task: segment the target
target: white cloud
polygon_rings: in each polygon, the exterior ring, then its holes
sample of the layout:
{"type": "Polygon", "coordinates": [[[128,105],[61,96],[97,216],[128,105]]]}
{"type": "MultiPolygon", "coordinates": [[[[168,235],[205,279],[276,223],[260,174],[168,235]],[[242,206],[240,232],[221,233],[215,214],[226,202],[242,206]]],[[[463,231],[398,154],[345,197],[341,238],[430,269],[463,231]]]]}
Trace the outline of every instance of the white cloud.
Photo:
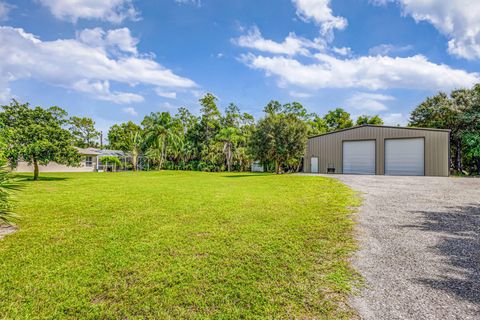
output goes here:
{"type": "Polygon", "coordinates": [[[155,91],[158,96],[171,99],[176,99],[177,95],[176,92],[169,91],[165,91],[159,88],[156,88],[155,91]]]}
{"type": "Polygon", "coordinates": [[[102,29],[97,27],[93,29],[85,29],[77,33],[77,37],[79,40],[87,45],[102,48],[106,50],[113,50],[117,53],[125,52],[130,54],[137,55],[137,49],[136,47],[139,41],[131,35],[129,28],[124,28],[109,30],[106,32],[102,29]]]}
{"type": "Polygon", "coordinates": [[[339,48],[337,47],[335,47],[331,50],[334,52],[340,55],[345,56],[350,56],[352,52],[351,53],[351,48],[347,47],[343,47],[339,48]]]}
{"type": "Polygon", "coordinates": [[[405,115],[401,113],[388,113],[390,114],[385,114],[381,116],[381,117],[386,125],[397,126],[395,125],[406,126],[408,123],[408,117],[405,115]]]}
{"type": "Polygon", "coordinates": [[[160,65],[150,57],[137,56],[136,42],[130,35],[128,29],[119,29],[106,32],[100,29],[94,29],[80,32],[77,39],[62,39],[51,41],[43,41],[21,29],[9,27],[0,27],[0,43],[9,43],[0,47],[0,82],[6,83],[20,79],[32,79],[82,92],[91,94],[93,98],[121,103],[139,102],[144,99],[140,95],[126,92],[110,91],[111,82],[127,84],[133,87],[137,85],[150,85],[156,88],[193,88],[197,85],[191,80],[177,75],[160,65]],[[125,39],[118,36],[123,35],[125,39]]]}
{"type": "Polygon", "coordinates": [[[136,94],[132,93],[120,92],[116,91],[112,92],[110,90],[110,85],[109,81],[96,81],[90,82],[87,80],[81,80],[72,84],[72,88],[77,91],[89,94],[97,99],[102,100],[109,101],[120,104],[126,104],[136,102],[143,102],[144,100],[143,96],[136,94]]]}
{"type": "Polygon", "coordinates": [[[8,20],[8,16],[10,12],[13,7],[13,6],[8,3],[4,2],[5,1],[0,1],[0,21],[8,20]]]}
{"type": "Polygon", "coordinates": [[[198,90],[191,90],[191,94],[196,98],[198,99],[199,98],[203,97],[206,93],[206,92],[198,90]]]}
{"type": "Polygon", "coordinates": [[[9,102],[13,97],[11,91],[11,89],[7,87],[4,87],[0,86],[0,103],[5,104],[9,102]]]}
{"type": "MultiPolygon", "coordinates": [[[[237,38],[231,39],[232,43],[241,47],[252,49],[259,51],[276,55],[285,55],[290,56],[301,55],[309,57],[316,53],[328,52],[343,56],[352,56],[352,50],[348,47],[329,47],[328,43],[324,38],[318,37],[311,40],[303,37],[297,36],[294,32],[290,32],[282,42],[277,42],[263,37],[258,27],[254,26],[243,35],[237,38]]],[[[246,32],[245,28],[241,28],[241,32],[246,32]]]]}
{"type": "Polygon", "coordinates": [[[297,9],[297,15],[307,22],[312,20],[321,27],[321,34],[331,39],[333,35],[333,30],[335,29],[342,30],[346,28],[348,24],[346,18],[334,16],[330,7],[330,0],[291,0],[295,5],[297,9]]]}
{"type": "Polygon", "coordinates": [[[398,3],[401,5],[404,14],[412,16],[415,21],[427,21],[443,34],[449,38],[448,47],[449,53],[461,57],[469,59],[480,59],[480,1],[474,0],[382,0],[375,0],[376,4],[384,4],[389,1],[398,3]]]}
{"type": "Polygon", "coordinates": [[[372,55],[387,55],[395,53],[399,53],[409,51],[413,49],[414,48],[410,45],[402,46],[398,46],[390,44],[381,44],[376,46],[369,49],[369,54],[372,55]]]}
{"type": "Polygon", "coordinates": [[[389,95],[370,93],[359,92],[354,94],[354,95],[347,99],[345,103],[347,107],[359,110],[371,112],[375,112],[384,111],[388,109],[384,102],[392,101],[396,99],[389,95]]]}
{"type": "Polygon", "coordinates": [[[312,97],[312,94],[303,92],[298,92],[300,91],[291,90],[293,91],[289,91],[289,95],[292,97],[297,98],[307,98],[312,97]]]}
{"type": "Polygon", "coordinates": [[[393,1],[391,0],[369,0],[369,4],[370,3],[374,5],[380,6],[385,5],[390,1],[393,1]]]}
{"type": "Polygon", "coordinates": [[[165,109],[172,110],[176,109],[178,108],[169,102],[164,102],[160,107],[165,109]]]}
{"type": "Polygon", "coordinates": [[[58,19],[76,22],[80,19],[94,19],[106,21],[114,23],[120,23],[126,19],[138,20],[138,13],[133,5],[132,0],[74,0],[70,1],[60,0],[37,0],[43,5],[48,8],[53,15],[58,19]]]}
{"type": "Polygon", "coordinates": [[[202,5],[202,4],[201,0],[174,0],[177,4],[184,5],[192,5],[197,7],[201,7],[202,5]]]}
{"type": "Polygon", "coordinates": [[[121,51],[131,53],[137,55],[137,49],[136,47],[139,41],[135,38],[131,36],[130,30],[127,28],[120,28],[122,29],[109,30],[106,35],[105,40],[108,45],[118,48],[121,51]]]}
{"type": "Polygon", "coordinates": [[[130,115],[134,116],[138,116],[138,114],[136,110],[132,107],[126,107],[122,109],[123,112],[130,115]]]}
{"type": "Polygon", "coordinates": [[[313,41],[297,36],[292,31],[281,43],[271,40],[263,38],[263,37],[258,27],[254,26],[244,35],[232,40],[233,43],[239,46],[265,52],[276,54],[295,55],[299,54],[304,55],[310,55],[309,49],[323,50],[326,46],[323,40],[317,38],[313,41]]]}
{"type": "Polygon", "coordinates": [[[446,65],[432,63],[423,56],[419,55],[403,58],[395,58],[384,56],[370,56],[348,59],[340,59],[330,55],[320,53],[315,55],[316,60],[312,63],[306,64],[292,58],[278,56],[272,57],[250,54],[242,55],[240,59],[251,68],[265,71],[268,76],[278,76],[280,86],[294,85],[300,87],[312,89],[329,88],[364,88],[372,90],[395,88],[434,90],[445,90],[462,87],[469,87],[480,81],[479,73],[469,73],[463,70],[454,69],[446,65]]]}

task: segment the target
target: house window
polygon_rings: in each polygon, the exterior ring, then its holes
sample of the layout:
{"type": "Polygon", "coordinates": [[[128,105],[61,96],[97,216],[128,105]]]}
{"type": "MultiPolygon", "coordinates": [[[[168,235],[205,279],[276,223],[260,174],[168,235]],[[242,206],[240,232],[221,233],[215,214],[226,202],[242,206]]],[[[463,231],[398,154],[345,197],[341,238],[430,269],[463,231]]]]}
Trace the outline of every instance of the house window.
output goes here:
{"type": "Polygon", "coordinates": [[[92,167],[93,163],[93,158],[91,156],[87,156],[85,162],[85,166],[88,167],[92,167]]]}

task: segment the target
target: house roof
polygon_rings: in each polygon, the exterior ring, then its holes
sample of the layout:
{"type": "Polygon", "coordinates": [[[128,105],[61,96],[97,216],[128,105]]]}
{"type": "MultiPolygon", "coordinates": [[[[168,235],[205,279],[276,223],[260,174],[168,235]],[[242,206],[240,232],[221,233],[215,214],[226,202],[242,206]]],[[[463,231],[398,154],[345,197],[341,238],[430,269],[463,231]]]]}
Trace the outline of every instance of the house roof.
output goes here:
{"type": "Polygon", "coordinates": [[[321,134],[313,136],[311,136],[307,139],[310,139],[326,135],[333,134],[340,132],[357,129],[364,127],[368,127],[398,129],[415,130],[436,131],[445,132],[449,132],[452,130],[448,129],[427,128],[415,127],[409,127],[391,126],[377,125],[365,124],[363,125],[355,126],[348,128],[334,131],[321,134]]]}
{"type": "Polygon", "coordinates": [[[101,149],[97,149],[99,153],[100,156],[116,156],[120,157],[127,156],[129,155],[120,150],[115,150],[101,149]]]}
{"type": "Polygon", "coordinates": [[[116,156],[120,157],[127,156],[129,155],[120,150],[96,149],[98,148],[76,148],[79,153],[83,155],[107,156],[116,156]]]}
{"type": "Polygon", "coordinates": [[[97,155],[99,154],[96,150],[98,149],[90,148],[83,148],[75,147],[80,154],[85,155],[97,155]]]}

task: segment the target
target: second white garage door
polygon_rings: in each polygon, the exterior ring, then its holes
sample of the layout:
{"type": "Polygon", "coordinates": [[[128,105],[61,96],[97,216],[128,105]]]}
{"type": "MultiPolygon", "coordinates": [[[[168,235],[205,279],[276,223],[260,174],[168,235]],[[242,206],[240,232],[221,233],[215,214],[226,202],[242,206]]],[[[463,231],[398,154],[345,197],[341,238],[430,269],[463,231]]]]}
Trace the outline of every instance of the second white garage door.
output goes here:
{"type": "Polygon", "coordinates": [[[375,140],[368,140],[364,141],[343,141],[343,174],[375,174],[375,140]]]}
{"type": "Polygon", "coordinates": [[[385,175],[411,175],[420,176],[424,175],[424,138],[410,138],[408,139],[391,139],[385,140],[385,175]]]}

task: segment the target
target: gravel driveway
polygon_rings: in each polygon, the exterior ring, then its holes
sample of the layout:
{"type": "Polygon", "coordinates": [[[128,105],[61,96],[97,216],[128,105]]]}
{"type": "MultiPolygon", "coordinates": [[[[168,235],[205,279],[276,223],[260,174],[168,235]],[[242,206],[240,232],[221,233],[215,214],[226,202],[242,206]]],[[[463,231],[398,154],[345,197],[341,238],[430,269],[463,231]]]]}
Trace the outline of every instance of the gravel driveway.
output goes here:
{"type": "Polygon", "coordinates": [[[366,287],[356,296],[352,297],[351,304],[356,308],[363,319],[480,319],[480,179],[453,178],[370,176],[334,175],[339,179],[354,189],[364,193],[364,204],[358,216],[358,237],[361,248],[354,260],[354,267],[366,278],[366,287]]]}

